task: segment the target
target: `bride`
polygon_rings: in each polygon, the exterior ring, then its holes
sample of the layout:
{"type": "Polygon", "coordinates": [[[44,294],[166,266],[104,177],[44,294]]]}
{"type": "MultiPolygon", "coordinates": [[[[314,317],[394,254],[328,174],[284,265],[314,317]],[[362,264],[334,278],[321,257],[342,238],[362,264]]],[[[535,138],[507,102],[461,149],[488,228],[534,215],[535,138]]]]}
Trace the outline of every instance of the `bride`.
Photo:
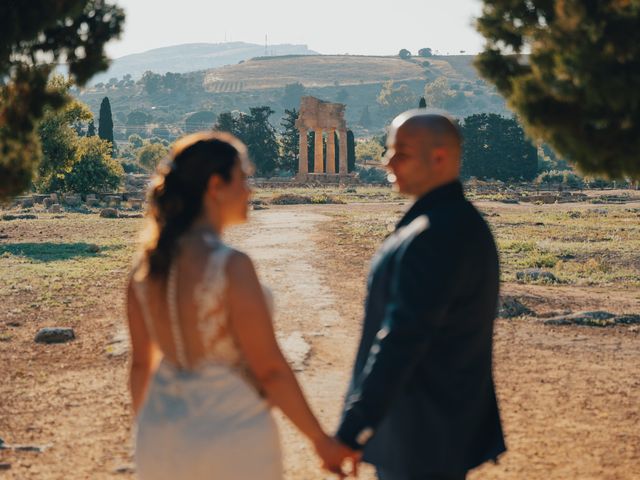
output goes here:
{"type": "Polygon", "coordinates": [[[250,190],[246,181],[250,166],[245,146],[232,135],[221,133],[198,133],[186,137],[177,142],[166,162],[159,166],[150,191],[144,244],[129,281],[127,306],[132,348],[130,386],[136,423],[135,455],[138,477],[142,479],[169,479],[274,480],[283,478],[280,447],[277,429],[271,413],[271,406],[278,407],[312,443],[325,468],[343,477],[341,465],[345,458],[353,458],[353,453],[325,433],[311,411],[292,371],[280,351],[273,331],[270,293],[260,284],[249,256],[224,244],[222,235],[226,227],[246,221],[250,190]]]}

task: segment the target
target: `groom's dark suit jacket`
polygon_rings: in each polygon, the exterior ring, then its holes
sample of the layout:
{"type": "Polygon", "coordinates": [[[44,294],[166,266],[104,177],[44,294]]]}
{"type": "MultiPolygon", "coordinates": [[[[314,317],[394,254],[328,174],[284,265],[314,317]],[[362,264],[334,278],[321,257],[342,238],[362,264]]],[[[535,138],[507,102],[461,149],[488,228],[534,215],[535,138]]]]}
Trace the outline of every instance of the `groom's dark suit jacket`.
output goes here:
{"type": "Polygon", "coordinates": [[[499,455],[505,448],[492,377],[492,338],[499,291],[499,268],[497,251],[489,228],[477,210],[465,199],[461,183],[455,182],[434,190],[418,200],[405,215],[374,257],[369,277],[363,332],[338,434],[341,440],[353,448],[364,449],[364,460],[391,473],[461,473],[499,455]]]}

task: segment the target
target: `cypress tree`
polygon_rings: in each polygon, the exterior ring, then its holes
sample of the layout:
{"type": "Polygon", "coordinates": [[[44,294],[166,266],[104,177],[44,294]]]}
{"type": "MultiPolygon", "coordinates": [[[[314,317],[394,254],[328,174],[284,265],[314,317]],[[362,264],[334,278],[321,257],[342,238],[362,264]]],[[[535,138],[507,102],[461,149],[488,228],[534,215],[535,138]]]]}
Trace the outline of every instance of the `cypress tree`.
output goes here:
{"type": "Polygon", "coordinates": [[[354,135],[352,130],[347,130],[347,154],[348,172],[352,172],[355,171],[355,158],[356,160],[355,151],[355,140],[354,135]]]}
{"type": "Polygon", "coordinates": [[[426,103],[426,99],[423,97],[421,97],[420,100],[419,104],[419,108],[425,108],[427,107],[426,103]]]}
{"type": "Polygon", "coordinates": [[[115,147],[113,129],[113,122],[111,109],[110,104],[108,97],[104,97],[101,103],[99,116],[98,135],[101,138],[110,142],[112,146],[112,151],[115,152],[115,147]]]}

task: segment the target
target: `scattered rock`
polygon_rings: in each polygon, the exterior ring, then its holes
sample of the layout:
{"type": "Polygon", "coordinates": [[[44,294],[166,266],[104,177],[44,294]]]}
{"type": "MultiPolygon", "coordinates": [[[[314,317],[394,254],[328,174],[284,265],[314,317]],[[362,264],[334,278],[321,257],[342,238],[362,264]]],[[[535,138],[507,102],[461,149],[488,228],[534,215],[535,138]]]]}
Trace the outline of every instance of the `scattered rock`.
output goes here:
{"type": "Polygon", "coordinates": [[[261,205],[253,205],[252,208],[252,210],[256,211],[261,210],[265,210],[269,208],[261,205]]]}
{"type": "Polygon", "coordinates": [[[545,283],[557,283],[558,281],[557,277],[552,273],[548,271],[536,268],[530,268],[516,273],[516,280],[523,282],[535,282],[539,281],[545,283]]]}
{"type": "Polygon", "coordinates": [[[61,213],[62,211],[62,207],[60,204],[54,203],[56,204],[53,204],[47,209],[48,213],[61,213]]]}
{"type": "Polygon", "coordinates": [[[118,212],[116,209],[112,208],[105,208],[100,211],[100,217],[105,218],[118,218],[119,216],[118,212]]]}
{"type": "Polygon", "coordinates": [[[81,197],[78,195],[72,194],[68,194],[64,196],[64,202],[66,205],[75,207],[80,205],[81,203],[81,197]]]}
{"type": "Polygon", "coordinates": [[[1,464],[0,462],[0,471],[5,471],[10,469],[11,468],[11,464],[10,463],[6,463],[2,462],[1,464]]]}
{"type": "Polygon", "coordinates": [[[130,464],[126,465],[122,465],[117,467],[113,470],[113,473],[118,474],[133,474],[135,473],[135,469],[134,465],[130,464]]]}
{"type": "Polygon", "coordinates": [[[34,206],[34,202],[32,198],[27,198],[29,199],[23,199],[21,202],[21,207],[24,208],[31,208],[34,206]]]}
{"type": "Polygon", "coordinates": [[[132,214],[124,214],[120,213],[119,215],[118,213],[118,218],[123,218],[127,219],[136,218],[144,218],[144,216],[142,213],[132,214]]]}
{"type": "Polygon", "coordinates": [[[562,326],[569,325],[577,325],[597,327],[605,327],[617,325],[627,325],[640,324],[640,315],[626,314],[616,314],[604,311],[586,311],[571,314],[555,316],[544,321],[545,324],[550,325],[562,326]]]}
{"type": "Polygon", "coordinates": [[[5,324],[10,327],[14,327],[14,328],[22,326],[22,322],[18,321],[10,321],[5,324]]]}
{"type": "Polygon", "coordinates": [[[75,333],[72,328],[64,327],[47,327],[39,330],[35,337],[35,342],[40,343],[45,343],[49,344],[56,343],[64,343],[75,339],[75,333]]]}
{"type": "Polygon", "coordinates": [[[47,209],[52,205],[54,204],[54,201],[50,198],[44,198],[42,204],[43,202],[43,206],[47,209]]]}
{"type": "Polygon", "coordinates": [[[4,233],[0,234],[0,239],[8,239],[9,237],[9,235],[7,234],[2,234],[4,233]]]}
{"type": "Polygon", "coordinates": [[[509,296],[505,296],[501,298],[498,316],[501,318],[514,318],[516,317],[534,315],[534,312],[520,302],[517,298],[509,296]]]}
{"type": "Polygon", "coordinates": [[[100,248],[98,245],[94,244],[89,244],[86,249],[88,253],[96,253],[100,252],[100,248]]]}

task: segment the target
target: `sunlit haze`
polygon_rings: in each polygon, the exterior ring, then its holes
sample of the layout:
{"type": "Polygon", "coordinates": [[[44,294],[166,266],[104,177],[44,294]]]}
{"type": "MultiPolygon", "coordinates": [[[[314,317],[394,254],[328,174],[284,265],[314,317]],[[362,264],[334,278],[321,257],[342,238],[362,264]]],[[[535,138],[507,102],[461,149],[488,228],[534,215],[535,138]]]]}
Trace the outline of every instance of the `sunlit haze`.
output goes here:
{"type": "Polygon", "coordinates": [[[445,2],[430,2],[414,0],[372,1],[347,1],[327,0],[320,2],[301,2],[297,0],[253,1],[241,0],[218,2],[184,0],[177,2],[143,2],[139,0],[115,0],[117,4],[125,9],[127,17],[124,32],[120,40],[112,41],[106,49],[112,58],[170,45],[199,42],[212,43],[235,41],[264,44],[266,35],[268,44],[305,44],[311,49],[323,54],[342,54],[387,55],[396,54],[403,47],[415,54],[419,48],[429,47],[441,54],[476,53],[482,48],[482,39],[473,26],[473,19],[480,14],[481,2],[477,0],[456,0],[445,2]]]}

